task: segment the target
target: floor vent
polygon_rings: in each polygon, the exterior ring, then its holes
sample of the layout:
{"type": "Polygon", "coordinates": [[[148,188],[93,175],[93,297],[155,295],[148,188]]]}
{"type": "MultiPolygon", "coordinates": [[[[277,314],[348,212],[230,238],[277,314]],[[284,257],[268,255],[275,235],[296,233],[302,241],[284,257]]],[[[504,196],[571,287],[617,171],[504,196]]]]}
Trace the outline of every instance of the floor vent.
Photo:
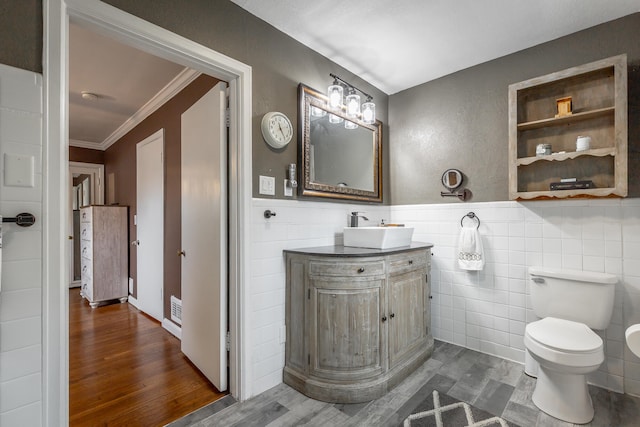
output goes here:
{"type": "Polygon", "coordinates": [[[172,295],[170,299],[171,307],[171,320],[181,325],[182,313],[182,301],[174,296],[172,295]]]}

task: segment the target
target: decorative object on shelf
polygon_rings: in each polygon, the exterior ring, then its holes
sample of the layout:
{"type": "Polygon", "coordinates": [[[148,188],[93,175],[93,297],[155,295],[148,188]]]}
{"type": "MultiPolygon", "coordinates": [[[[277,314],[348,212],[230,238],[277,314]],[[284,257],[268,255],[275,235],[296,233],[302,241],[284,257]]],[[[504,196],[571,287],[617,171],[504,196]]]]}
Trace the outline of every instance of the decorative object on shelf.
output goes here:
{"type": "Polygon", "coordinates": [[[446,192],[441,192],[441,197],[458,197],[460,201],[465,201],[471,198],[472,194],[470,190],[466,189],[462,189],[458,190],[461,186],[463,181],[463,175],[461,171],[457,169],[447,169],[443,174],[441,178],[442,185],[450,191],[446,192]]]}
{"type": "Polygon", "coordinates": [[[509,85],[509,199],[522,200],[585,197],[626,197],[628,192],[628,111],[627,56],[622,54],[509,85]],[[553,151],[550,155],[539,155],[537,148],[540,143],[551,144],[553,151]],[[578,180],[591,183],[569,184],[561,182],[565,177],[574,177],[578,180]],[[566,101],[566,110],[559,106],[555,116],[555,102],[566,101]],[[569,94],[572,100],[569,106],[569,94]]]}
{"type": "MultiPolygon", "coordinates": [[[[358,119],[367,124],[373,124],[376,122],[375,107],[372,96],[351,84],[331,72],[330,76],[334,78],[333,83],[328,87],[327,94],[328,100],[327,105],[329,109],[337,112],[346,111],[347,118],[358,119]],[[367,100],[361,106],[360,97],[355,91],[362,93],[367,100]],[[343,95],[346,89],[347,95],[343,103],[343,95]]],[[[350,129],[355,129],[359,126],[353,121],[346,120],[345,123],[345,128],[350,129]]],[[[333,114],[330,118],[330,123],[340,123],[343,121],[341,117],[333,114]]]]}
{"type": "Polygon", "coordinates": [[[278,112],[268,112],[263,117],[261,123],[261,129],[264,140],[273,148],[278,149],[285,147],[291,140],[293,135],[293,127],[291,122],[285,114],[278,112]]]}
{"type": "Polygon", "coordinates": [[[541,157],[547,155],[551,155],[552,153],[552,148],[551,144],[538,144],[536,147],[536,157],[541,157]]]}
{"type": "Polygon", "coordinates": [[[461,218],[461,230],[458,242],[458,267],[464,270],[471,270],[476,271],[484,268],[485,259],[481,237],[479,233],[480,220],[474,212],[470,212],[461,218]],[[478,222],[464,224],[464,219],[467,217],[478,222]]]}
{"type": "Polygon", "coordinates": [[[576,140],[576,151],[582,151],[589,150],[590,148],[591,141],[591,137],[587,136],[578,136],[576,140]]]}
{"type": "Polygon", "coordinates": [[[560,98],[556,100],[557,108],[557,114],[554,116],[557,118],[572,115],[572,99],[571,95],[566,97],[560,98]]]}
{"type": "Polygon", "coordinates": [[[563,190],[586,189],[590,189],[595,188],[593,181],[589,180],[572,180],[574,181],[564,182],[562,181],[558,182],[554,182],[550,183],[550,190],[553,191],[563,190]]]}

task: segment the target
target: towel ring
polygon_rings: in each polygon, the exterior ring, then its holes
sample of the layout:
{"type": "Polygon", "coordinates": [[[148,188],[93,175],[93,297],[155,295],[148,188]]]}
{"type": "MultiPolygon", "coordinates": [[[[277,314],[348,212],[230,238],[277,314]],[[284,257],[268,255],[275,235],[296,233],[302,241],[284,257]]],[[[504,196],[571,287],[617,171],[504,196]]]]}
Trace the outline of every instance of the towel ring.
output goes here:
{"type": "Polygon", "coordinates": [[[464,219],[468,217],[469,218],[473,220],[474,218],[477,222],[477,227],[475,228],[479,229],[481,223],[479,218],[474,212],[470,212],[468,213],[462,217],[460,221],[461,227],[464,227],[463,222],[464,219]]]}

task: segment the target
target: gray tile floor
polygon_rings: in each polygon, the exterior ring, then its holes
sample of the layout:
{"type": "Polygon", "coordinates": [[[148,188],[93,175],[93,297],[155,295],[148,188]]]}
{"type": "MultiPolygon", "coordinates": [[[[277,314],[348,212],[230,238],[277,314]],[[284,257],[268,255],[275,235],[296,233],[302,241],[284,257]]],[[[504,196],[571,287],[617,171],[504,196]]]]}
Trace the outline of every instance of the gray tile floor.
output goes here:
{"type": "MultiPolygon", "coordinates": [[[[537,409],[531,399],[536,380],[524,374],[522,365],[437,340],[433,356],[408,378],[384,396],[374,401],[358,404],[333,404],[309,399],[283,383],[245,402],[237,403],[229,396],[171,424],[170,427],[195,426],[201,427],[244,426],[397,426],[411,413],[417,405],[435,390],[471,404],[480,409],[523,427],[563,427],[572,425],[553,418],[537,409]]],[[[597,387],[589,386],[595,410],[595,418],[588,426],[640,426],[640,398],[611,392],[597,387]]]]}

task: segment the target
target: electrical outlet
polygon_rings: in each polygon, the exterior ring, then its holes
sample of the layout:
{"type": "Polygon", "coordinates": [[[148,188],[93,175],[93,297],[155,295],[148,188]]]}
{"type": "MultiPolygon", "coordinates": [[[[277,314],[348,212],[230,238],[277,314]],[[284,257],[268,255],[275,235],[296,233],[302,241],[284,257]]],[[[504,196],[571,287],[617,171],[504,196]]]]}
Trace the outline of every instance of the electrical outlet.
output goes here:
{"type": "Polygon", "coordinates": [[[275,195],[275,178],[267,176],[259,176],[259,194],[266,195],[275,195]]]}
{"type": "Polygon", "coordinates": [[[289,181],[288,179],[284,179],[284,196],[288,197],[292,197],[293,195],[293,188],[290,186],[289,181]]]}

